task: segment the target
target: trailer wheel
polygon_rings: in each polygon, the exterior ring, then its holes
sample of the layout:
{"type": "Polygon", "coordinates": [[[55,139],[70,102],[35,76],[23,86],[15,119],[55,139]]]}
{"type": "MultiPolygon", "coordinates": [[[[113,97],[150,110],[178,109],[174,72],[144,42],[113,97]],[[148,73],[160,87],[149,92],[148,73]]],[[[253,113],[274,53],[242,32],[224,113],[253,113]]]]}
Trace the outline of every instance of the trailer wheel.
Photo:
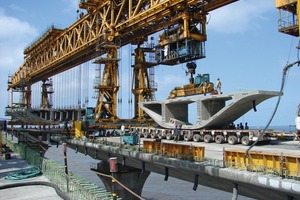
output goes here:
{"type": "Polygon", "coordinates": [[[194,134],[193,137],[193,141],[195,142],[199,142],[201,138],[202,137],[198,134],[194,134]]]}
{"type": "Polygon", "coordinates": [[[161,132],[158,133],[158,138],[161,139],[163,139],[163,136],[161,132]]]}
{"type": "Polygon", "coordinates": [[[224,136],[221,135],[217,135],[215,138],[215,143],[220,144],[224,143],[224,136]]]}
{"type": "Polygon", "coordinates": [[[144,138],[149,138],[150,134],[149,132],[144,132],[144,138]]]}
{"type": "Polygon", "coordinates": [[[174,136],[170,133],[168,133],[167,132],[166,137],[167,140],[171,140],[173,137],[174,136]]]}
{"type": "Polygon", "coordinates": [[[204,136],[204,142],[207,143],[211,143],[212,141],[212,136],[208,134],[204,136]]]}
{"type": "Polygon", "coordinates": [[[155,132],[151,132],[150,135],[151,138],[154,139],[156,138],[157,134],[155,132]]]}
{"type": "Polygon", "coordinates": [[[233,145],[235,145],[237,142],[238,141],[236,136],[235,136],[232,135],[228,137],[228,144],[233,145]]]}
{"type": "Polygon", "coordinates": [[[243,146],[248,146],[250,143],[249,137],[248,136],[244,136],[241,138],[241,142],[243,146]]]}
{"type": "Polygon", "coordinates": [[[190,141],[192,138],[190,134],[189,133],[185,133],[183,137],[184,139],[184,141],[190,141]]]}

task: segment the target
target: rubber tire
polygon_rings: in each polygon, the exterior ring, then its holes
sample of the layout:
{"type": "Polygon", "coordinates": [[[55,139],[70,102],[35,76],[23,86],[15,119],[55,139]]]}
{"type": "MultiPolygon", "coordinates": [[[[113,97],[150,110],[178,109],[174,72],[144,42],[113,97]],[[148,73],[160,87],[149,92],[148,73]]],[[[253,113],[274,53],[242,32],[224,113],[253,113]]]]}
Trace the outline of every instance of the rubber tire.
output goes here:
{"type": "Polygon", "coordinates": [[[157,138],[157,134],[153,132],[151,132],[150,135],[151,139],[153,139],[157,138]]]}
{"type": "Polygon", "coordinates": [[[201,138],[200,134],[194,134],[193,137],[193,141],[195,142],[199,142],[201,138]]]}
{"type": "Polygon", "coordinates": [[[224,140],[224,136],[220,135],[217,135],[215,138],[215,143],[220,144],[224,143],[225,139],[224,140]]]}
{"type": "Polygon", "coordinates": [[[149,138],[150,137],[150,133],[149,132],[145,132],[144,134],[144,138],[149,138]]]}
{"type": "Polygon", "coordinates": [[[183,137],[184,141],[191,141],[192,138],[189,133],[185,133],[183,137]]]}
{"type": "Polygon", "coordinates": [[[166,135],[166,139],[169,140],[173,139],[173,137],[172,133],[167,133],[166,135]]]}
{"type": "Polygon", "coordinates": [[[228,137],[228,142],[227,140],[228,144],[233,145],[237,144],[237,140],[238,141],[236,136],[231,135],[231,136],[228,137]]]}
{"type": "Polygon", "coordinates": [[[244,136],[241,138],[241,142],[243,146],[249,146],[250,142],[250,140],[248,136],[244,136]]]}
{"type": "Polygon", "coordinates": [[[162,133],[160,133],[162,132],[158,133],[158,137],[159,139],[163,139],[162,133]]]}
{"type": "Polygon", "coordinates": [[[213,140],[212,136],[208,134],[204,136],[204,142],[207,143],[211,143],[213,140]]]}

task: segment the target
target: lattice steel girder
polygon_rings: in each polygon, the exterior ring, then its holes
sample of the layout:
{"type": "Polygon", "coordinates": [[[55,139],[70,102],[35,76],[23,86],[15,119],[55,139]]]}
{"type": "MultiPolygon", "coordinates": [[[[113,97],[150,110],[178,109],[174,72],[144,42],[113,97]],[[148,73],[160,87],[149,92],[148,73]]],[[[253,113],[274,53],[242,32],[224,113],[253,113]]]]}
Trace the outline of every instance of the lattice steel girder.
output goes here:
{"type": "Polygon", "coordinates": [[[136,0],[122,0],[118,1],[102,1],[96,9],[81,18],[68,28],[63,31],[56,31],[52,37],[43,37],[27,49],[24,62],[22,65],[12,77],[12,83],[8,88],[14,88],[20,85],[22,79],[31,84],[50,77],[60,73],[105,53],[105,51],[99,51],[97,47],[109,41],[120,41],[121,46],[125,45],[135,40],[140,37],[144,37],[161,30],[164,27],[173,24],[176,20],[180,20],[180,13],[188,11],[189,14],[200,13],[204,15],[208,12],[239,0],[157,0],[136,0]],[[174,20],[167,20],[172,18],[174,20]]]}
{"type": "Polygon", "coordinates": [[[149,50],[146,48],[141,48],[139,45],[135,50],[135,63],[133,66],[133,74],[132,91],[134,95],[134,111],[135,115],[134,118],[143,119],[144,117],[144,112],[140,107],[139,109],[138,103],[143,101],[146,99],[152,99],[153,94],[156,89],[155,88],[151,88],[149,75],[148,74],[148,68],[149,64],[147,64],[145,57],[145,53],[143,53],[149,50]]]}

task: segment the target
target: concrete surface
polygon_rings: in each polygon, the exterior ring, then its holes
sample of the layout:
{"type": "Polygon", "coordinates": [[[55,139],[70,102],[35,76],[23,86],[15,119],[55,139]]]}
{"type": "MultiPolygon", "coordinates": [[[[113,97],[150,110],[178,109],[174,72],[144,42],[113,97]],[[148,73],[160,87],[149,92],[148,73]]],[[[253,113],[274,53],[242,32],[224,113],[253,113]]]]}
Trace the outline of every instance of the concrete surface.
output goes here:
{"type": "MultiPolygon", "coordinates": [[[[299,155],[300,147],[300,141],[286,140],[273,140],[268,144],[258,144],[254,146],[251,150],[252,151],[267,152],[276,154],[280,154],[283,153],[287,155],[299,155]]],[[[246,151],[249,147],[250,146],[244,146],[241,144],[231,145],[227,143],[220,144],[212,143],[199,142],[187,141],[189,142],[183,141],[178,141],[177,144],[191,145],[196,146],[200,146],[205,147],[205,157],[210,158],[212,158],[222,160],[223,158],[223,150],[242,150],[246,151]]],[[[105,137],[100,137],[96,139],[105,141],[119,143],[121,138],[117,137],[111,137],[103,138],[105,137]]],[[[145,140],[149,140],[153,141],[155,139],[145,138],[140,138],[141,146],[142,148],[143,144],[144,139],[145,140]]],[[[173,140],[169,140],[163,139],[162,142],[165,143],[174,143],[174,141],[173,140]]]]}
{"type": "Polygon", "coordinates": [[[11,158],[6,160],[2,157],[0,157],[0,199],[11,200],[9,199],[28,200],[38,199],[49,200],[63,200],[56,192],[57,188],[43,175],[37,177],[24,180],[5,180],[5,177],[10,173],[20,172],[26,168],[30,168],[31,166],[23,160],[16,154],[12,153],[11,158]]]}
{"type": "Polygon", "coordinates": [[[255,106],[268,99],[273,97],[283,95],[280,92],[256,90],[247,92],[217,95],[195,96],[181,97],[181,98],[162,100],[140,102],[139,107],[153,119],[160,127],[169,128],[173,129],[175,125],[181,124],[183,129],[201,129],[207,127],[223,127],[238,119],[253,108],[253,102],[255,102],[255,106]],[[196,111],[196,116],[192,119],[197,119],[196,123],[189,121],[189,115],[195,111],[196,111]]]}
{"type": "MultiPolygon", "coordinates": [[[[108,160],[112,155],[127,165],[134,168],[141,169],[144,165],[144,170],[166,175],[166,168],[168,168],[168,176],[194,183],[197,179],[198,184],[205,186],[210,187],[228,192],[232,192],[235,185],[238,185],[239,195],[250,197],[256,199],[270,199],[274,200],[291,199],[300,199],[300,182],[296,180],[285,179],[280,177],[269,174],[264,175],[259,173],[254,173],[241,170],[222,168],[212,166],[206,162],[196,163],[163,157],[156,155],[138,152],[139,151],[131,151],[128,149],[120,149],[119,146],[104,146],[99,144],[91,143],[82,140],[67,140],[66,142],[70,148],[75,149],[79,152],[101,160],[108,160]],[[195,180],[195,174],[198,177],[195,180]]],[[[252,149],[256,151],[280,152],[282,151],[289,154],[298,152],[299,148],[299,141],[275,141],[267,145],[257,145],[252,149]]],[[[230,149],[245,149],[249,148],[241,145],[216,144],[214,143],[209,144],[203,143],[193,143],[193,145],[199,145],[203,146],[208,145],[205,153],[209,153],[208,157],[217,159],[220,158],[223,153],[223,148],[230,149]]],[[[119,141],[116,137],[113,140],[119,141]]],[[[187,142],[179,141],[183,144],[187,142]]],[[[170,142],[165,140],[162,142],[170,142]]]]}

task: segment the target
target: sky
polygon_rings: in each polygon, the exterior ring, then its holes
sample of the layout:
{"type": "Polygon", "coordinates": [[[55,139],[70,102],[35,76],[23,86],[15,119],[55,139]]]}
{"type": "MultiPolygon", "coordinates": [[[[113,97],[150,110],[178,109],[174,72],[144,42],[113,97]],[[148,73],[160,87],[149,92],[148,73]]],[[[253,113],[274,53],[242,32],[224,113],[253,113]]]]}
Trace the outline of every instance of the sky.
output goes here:
{"type": "MultiPolygon", "coordinates": [[[[275,7],[275,0],[242,0],[209,13],[207,27],[206,58],[197,61],[196,73],[209,73],[212,82],[216,82],[219,77],[222,82],[222,93],[228,93],[245,92],[253,90],[260,90],[279,91],[281,86],[282,70],[287,63],[291,63],[297,60],[297,50],[298,38],[278,32],[278,11],[275,7]]],[[[0,82],[0,93],[1,97],[0,118],[7,118],[4,114],[10,98],[7,88],[8,75],[13,73],[22,65],[24,57],[23,52],[26,47],[45,32],[49,26],[54,25],[61,28],[67,28],[77,20],[78,0],[54,0],[50,1],[32,0],[12,0],[8,1],[0,0],[0,82]]],[[[300,100],[300,92],[297,86],[300,75],[300,68],[295,66],[289,70],[283,96],[271,125],[276,126],[287,125],[294,125],[296,110],[300,100]]],[[[154,68],[158,87],[156,95],[157,100],[166,99],[172,89],[176,86],[181,86],[188,83],[188,78],[185,74],[185,63],[173,67],[160,65],[154,68]]],[[[257,112],[251,111],[235,122],[248,122],[249,126],[263,126],[268,122],[275,107],[277,98],[273,98],[257,105],[257,112]]],[[[128,82],[128,76],[126,70],[122,70],[123,83],[128,82]]],[[[122,50],[122,55],[131,49],[125,46],[122,50]]],[[[91,100],[89,106],[95,106],[91,100]]],[[[127,64],[120,64],[121,68],[127,64]]],[[[120,87],[126,88],[125,84],[120,87]]],[[[92,92],[88,95],[92,97],[92,92]]]]}

